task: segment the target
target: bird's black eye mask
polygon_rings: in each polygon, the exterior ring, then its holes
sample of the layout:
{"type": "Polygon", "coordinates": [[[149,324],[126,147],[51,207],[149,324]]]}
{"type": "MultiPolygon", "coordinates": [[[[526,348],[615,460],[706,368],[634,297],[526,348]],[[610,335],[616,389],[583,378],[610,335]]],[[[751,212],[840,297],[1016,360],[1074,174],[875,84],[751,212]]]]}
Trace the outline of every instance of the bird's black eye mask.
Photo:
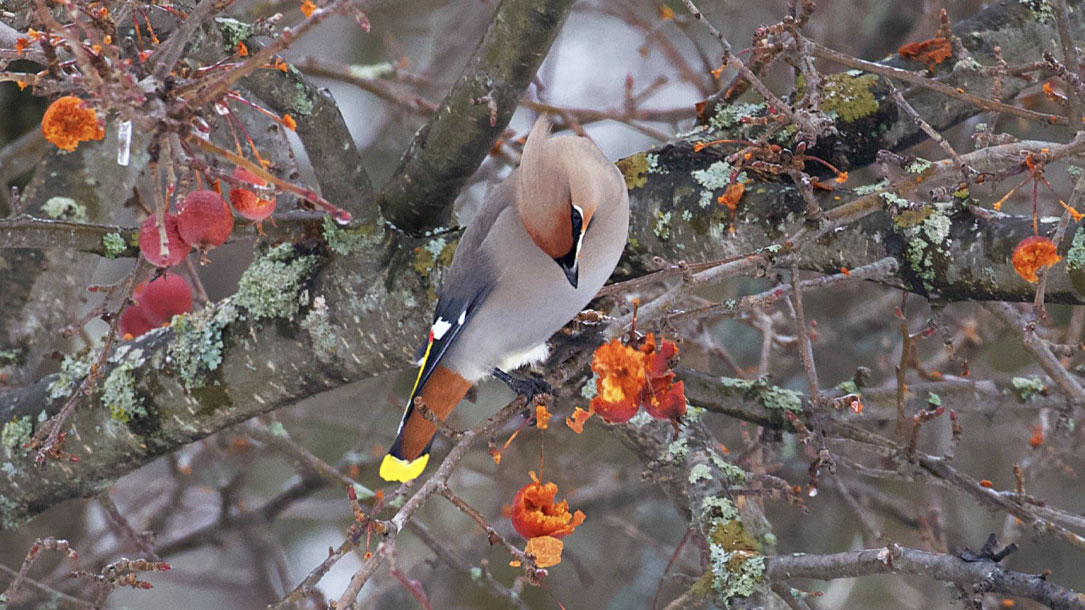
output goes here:
{"type": "Polygon", "coordinates": [[[572,245],[570,249],[565,255],[554,258],[565,273],[567,279],[574,288],[577,286],[578,276],[578,261],[580,253],[580,248],[582,244],[582,235],[584,227],[583,222],[583,215],[579,208],[570,202],[569,206],[570,210],[572,245]]]}

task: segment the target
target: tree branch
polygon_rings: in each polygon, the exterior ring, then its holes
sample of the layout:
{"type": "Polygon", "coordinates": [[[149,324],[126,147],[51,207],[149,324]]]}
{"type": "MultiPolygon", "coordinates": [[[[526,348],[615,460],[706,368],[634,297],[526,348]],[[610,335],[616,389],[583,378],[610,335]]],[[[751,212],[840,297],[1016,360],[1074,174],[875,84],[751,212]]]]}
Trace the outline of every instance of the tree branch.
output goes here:
{"type": "Polygon", "coordinates": [[[420,129],[405,152],[398,168],[381,192],[380,205],[385,218],[403,232],[418,234],[447,222],[453,201],[507,125],[572,6],[572,0],[501,0],[488,28],[457,82],[429,122],[420,129]]]}
{"type": "Polygon", "coordinates": [[[774,580],[787,580],[798,578],[829,580],[883,574],[908,574],[928,577],[940,581],[954,582],[967,587],[978,586],[989,592],[1032,599],[1057,610],[1085,610],[1085,597],[1069,589],[1056,585],[1043,577],[1007,570],[991,560],[968,562],[958,557],[892,545],[882,549],[873,549],[824,555],[799,554],[766,558],[765,576],[774,580]]]}

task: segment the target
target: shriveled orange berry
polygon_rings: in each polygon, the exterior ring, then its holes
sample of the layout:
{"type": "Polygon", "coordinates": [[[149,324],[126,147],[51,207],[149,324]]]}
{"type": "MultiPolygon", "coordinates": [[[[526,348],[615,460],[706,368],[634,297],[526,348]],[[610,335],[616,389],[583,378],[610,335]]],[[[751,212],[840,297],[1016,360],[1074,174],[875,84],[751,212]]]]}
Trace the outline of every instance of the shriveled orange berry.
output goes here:
{"type": "Polygon", "coordinates": [[[586,515],[581,511],[570,512],[567,501],[554,502],[559,489],[554,482],[541,483],[534,472],[530,472],[532,483],[521,488],[514,498],[511,516],[512,523],[517,532],[526,539],[542,536],[551,536],[559,538],[571,533],[584,521],[586,515]]]}
{"type": "Polygon", "coordinates": [[[1050,239],[1040,236],[1033,236],[1020,241],[1014,251],[1012,259],[1013,267],[1020,277],[1031,283],[1035,283],[1039,280],[1037,272],[1041,267],[1053,265],[1062,259],[1057,253],[1057,247],[1050,239]]]}
{"type": "Polygon", "coordinates": [[[44,137],[59,148],[66,151],[74,151],[81,141],[101,140],[104,136],[104,130],[99,126],[96,111],[84,105],[84,100],[74,96],[64,96],[54,101],[47,109],[43,117],[41,127],[44,137]]]}

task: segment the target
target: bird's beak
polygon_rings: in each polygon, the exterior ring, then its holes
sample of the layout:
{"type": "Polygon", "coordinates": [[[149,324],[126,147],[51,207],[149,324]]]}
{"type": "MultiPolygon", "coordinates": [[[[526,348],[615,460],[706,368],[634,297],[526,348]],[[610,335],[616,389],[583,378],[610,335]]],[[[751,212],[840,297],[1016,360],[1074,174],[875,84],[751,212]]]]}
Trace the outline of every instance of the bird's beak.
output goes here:
{"type": "Polygon", "coordinates": [[[566,278],[570,284],[575,289],[578,285],[578,275],[579,261],[574,259],[572,265],[568,265],[561,261],[559,261],[566,278]]]}
{"type": "Polygon", "coordinates": [[[578,278],[579,262],[583,240],[583,231],[581,231],[573,248],[565,255],[554,259],[556,263],[560,266],[571,286],[576,289],[578,285],[578,278]]]}

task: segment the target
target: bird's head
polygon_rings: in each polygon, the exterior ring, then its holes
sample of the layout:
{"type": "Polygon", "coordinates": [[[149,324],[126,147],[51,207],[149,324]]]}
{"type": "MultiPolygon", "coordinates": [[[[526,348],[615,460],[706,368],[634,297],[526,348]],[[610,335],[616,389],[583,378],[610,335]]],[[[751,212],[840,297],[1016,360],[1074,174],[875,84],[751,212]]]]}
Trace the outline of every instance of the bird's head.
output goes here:
{"type": "Polygon", "coordinates": [[[529,135],[522,156],[517,187],[517,203],[523,225],[534,243],[560,266],[570,284],[576,289],[585,233],[596,213],[605,213],[608,205],[620,200],[620,194],[611,193],[612,165],[590,139],[568,136],[549,138],[550,121],[545,115],[536,122],[529,135]]]}

